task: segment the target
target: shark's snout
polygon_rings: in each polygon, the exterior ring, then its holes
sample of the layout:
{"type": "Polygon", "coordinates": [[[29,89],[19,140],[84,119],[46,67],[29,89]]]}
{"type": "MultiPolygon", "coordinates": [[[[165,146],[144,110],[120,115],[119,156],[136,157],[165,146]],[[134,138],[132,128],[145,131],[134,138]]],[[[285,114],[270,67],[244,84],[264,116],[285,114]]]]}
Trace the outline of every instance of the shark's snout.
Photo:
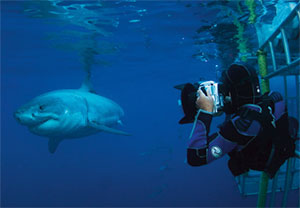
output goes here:
{"type": "Polygon", "coordinates": [[[14,112],[14,117],[19,123],[24,124],[27,122],[25,121],[29,119],[27,118],[26,118],[25,114],[23,114],[25,113],[19,110],[16,110],[18,111],[14,112]]]}
{"type": "Polygon", "coordinates": [[[20,116],[20,112],[19,111],[15,111],[17,112],[14,112],[14,118],[19,122],[21,122],[20,116]]]}
{"type": "Polygon", "coordinates": [[[34,115],[28,112],[23,111],[25,110],[20,110],[20,109],[15,112],[14,113],[14,117],[20,124],[27,125],[34,125],[36,122],[35,118],[32,116],[34,115]]]}

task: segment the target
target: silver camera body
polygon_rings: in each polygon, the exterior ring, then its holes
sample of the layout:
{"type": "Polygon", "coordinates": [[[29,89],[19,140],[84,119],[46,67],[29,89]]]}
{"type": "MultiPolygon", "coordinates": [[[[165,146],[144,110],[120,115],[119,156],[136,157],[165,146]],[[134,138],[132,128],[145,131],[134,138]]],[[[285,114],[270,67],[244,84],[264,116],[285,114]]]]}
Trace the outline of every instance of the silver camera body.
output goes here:
{"type": "Polygon", "coordinates": [[[199,82],[199,86],[198,90],[202,90],[206,95],[210,94],[212,97],[214,101],[213,112],[211,113],[215,116],[218,116],[222,114],[222,110],[224,106],[224,97],[223,95],[219,93],[219,84],[213,81],[205,81],[203,82],[199,82]]]}

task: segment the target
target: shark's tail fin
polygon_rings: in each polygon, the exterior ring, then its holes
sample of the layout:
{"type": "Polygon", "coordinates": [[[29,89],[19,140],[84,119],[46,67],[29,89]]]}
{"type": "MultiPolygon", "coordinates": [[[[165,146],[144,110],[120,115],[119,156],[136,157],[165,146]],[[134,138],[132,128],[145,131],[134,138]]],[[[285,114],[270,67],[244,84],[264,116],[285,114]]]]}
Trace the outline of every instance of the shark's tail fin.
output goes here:
{"type": "Polygon", "coordinates": [[[92,85],[90,79],[91,75],[90,77],[90,74],[87,74],[80,88],[81,90],[88,91],[92,91],[92,85]]]}
{"type": "Polygon", "coordinates": [[[93,93],[97,94],[96,93],[93,88],[91,82],[90,77],[92,76],[89,74],[87,74],[80,88],[80,90],[81,90],[93,93]]]}
{"type": "Polygon", "coordinates": [[[91,47],[87,47],[82,51],[81,56],[82,54],[82,59],[84,66],[84,70],[86,74],[85,80],[83,82],[81,88],[83,90],[92,92],[93,90],[92,91],[91,81],[90,83],[91,76],[92,64],[96,63],[95,62],[94,57],[97,52],[95,46],[96,48],[97,41],[96,41],[94,36],[92,36],[91,39],[91,43],[93,43],[93,46],[91,47]]]}

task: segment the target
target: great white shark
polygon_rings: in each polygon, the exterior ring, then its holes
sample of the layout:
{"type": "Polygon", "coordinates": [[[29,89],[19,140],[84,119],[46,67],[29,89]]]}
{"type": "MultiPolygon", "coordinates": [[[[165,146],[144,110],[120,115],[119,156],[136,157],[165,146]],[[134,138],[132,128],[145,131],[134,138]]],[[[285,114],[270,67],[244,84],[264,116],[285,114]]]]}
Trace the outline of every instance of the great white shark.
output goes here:
{"type": "Polygon", "coordinates": [[[129,136],[129,134],[113,127],[121,123],[120,119],[124,114],[123,110],[118,104],[111,100],[95,93],[91,88],[88,81],[83,83],[82,87],[79,89],[69,89],[52,91],[36,97],[26,104],[20,107],[14,114],[15,117],[18,122],[28,127],[31,132],[37,135],[47,137],[49,138],[48,146],[49,152],[54,153],[62,140],[67,139],[79,138],[94,134],[101,131],[116,134],[129,136]]]}

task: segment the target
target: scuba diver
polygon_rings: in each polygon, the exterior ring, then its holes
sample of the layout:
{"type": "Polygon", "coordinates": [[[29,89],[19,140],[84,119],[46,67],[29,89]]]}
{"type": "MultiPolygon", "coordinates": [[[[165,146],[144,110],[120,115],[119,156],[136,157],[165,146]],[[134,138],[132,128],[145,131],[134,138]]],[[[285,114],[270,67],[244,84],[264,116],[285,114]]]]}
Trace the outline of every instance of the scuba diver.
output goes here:
{"type": "Polygon", "coordinates": [[[273,178],[280,166],[290,157],[294,157],[295,147],[295,139],[296,135],[290,135],[289,124],[289,119],[285,103],[280,93],[276,92],[268,92],[262,95],[260,90],[258,77],[254,68],[244,63],[234,63],[228,69],[223,71],[221,76],[220,83],[216,83],[212,81],[203,83],[178,85],[174,88],[181,89],[181,102],[185,116],[178,122],[181,124],[190,123],[194,123],[187,150],[187,160],[189,165],[194,166],[202,166],[222,157],[226,154],[230,156],[228,166],[233,175],[237,176],[250,170],[254,170],[265,171],[270,178],[273,178]],[[210,127],[213,116],[219,114],[224,111],[226,115],[225,121],[219,127],[219,131],[210,135],[210,127]]]}

